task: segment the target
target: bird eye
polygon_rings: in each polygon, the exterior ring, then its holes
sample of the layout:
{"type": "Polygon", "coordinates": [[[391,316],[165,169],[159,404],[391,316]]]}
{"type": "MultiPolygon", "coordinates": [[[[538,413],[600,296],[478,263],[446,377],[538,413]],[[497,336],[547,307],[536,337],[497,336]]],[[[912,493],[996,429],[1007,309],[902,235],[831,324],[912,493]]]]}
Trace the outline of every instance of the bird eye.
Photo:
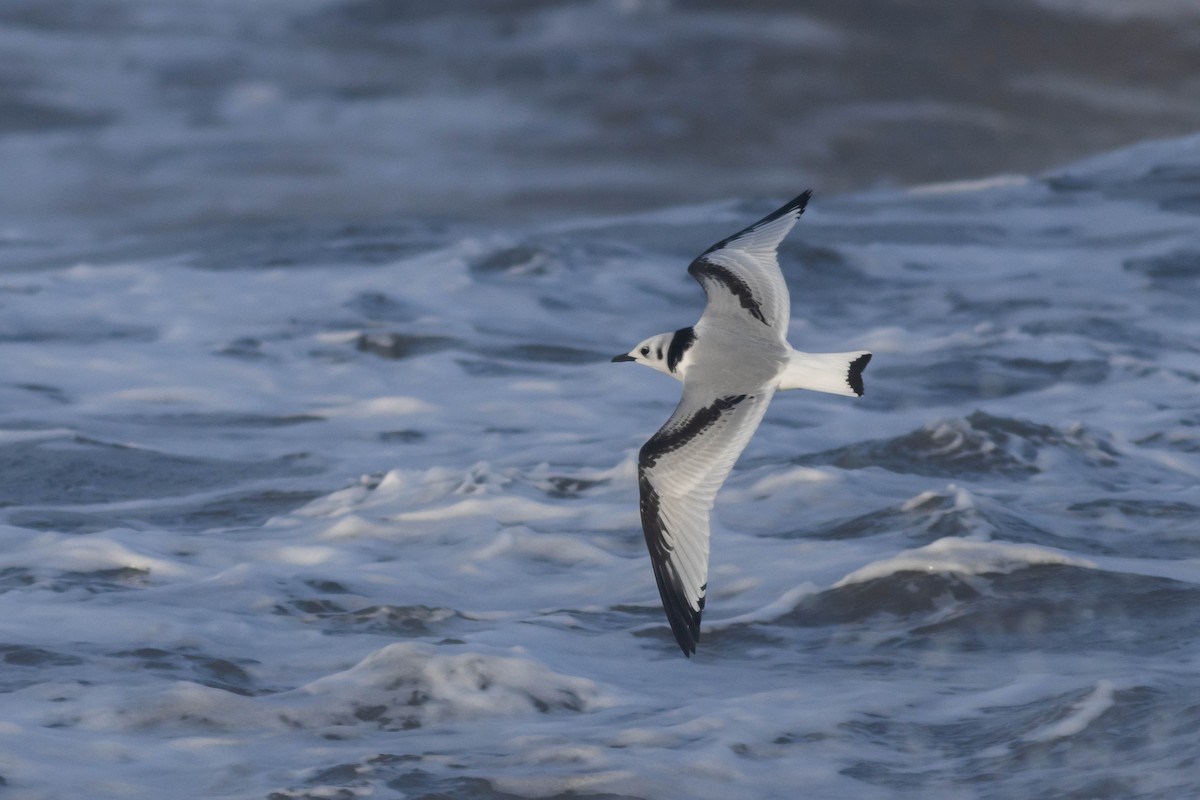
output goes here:
{"type": "Polygon", "coordinates": [[[642,356],[648,356],[649,352],[649,348],[647,347],[643,347],[640,351],[642,356]]]}
{"type": "Polygon", "coordinates": [[[661,360],[663,356],[662,349],[658,348],[656,352],[656,357],[661,360]]]}

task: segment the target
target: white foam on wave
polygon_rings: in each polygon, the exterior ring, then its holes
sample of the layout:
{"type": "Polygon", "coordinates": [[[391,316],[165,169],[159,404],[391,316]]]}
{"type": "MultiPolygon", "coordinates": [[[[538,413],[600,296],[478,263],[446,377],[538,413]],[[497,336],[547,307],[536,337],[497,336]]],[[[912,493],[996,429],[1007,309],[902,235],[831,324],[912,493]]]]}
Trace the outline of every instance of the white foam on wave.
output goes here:
{"type": "MultiPolygon", "coordinates": [[[[511,231],[408,259],[406,233],[347,232],[323,264],[213,272],[160,262],[39,271],[0,281],[0,302],[26,316],[5,340],[0,549],[0,604],[7,631],[2,647],[0,772],[17,796],[89,796],[101,780],[131,796],[165,796],[182,784],[199,796],[246,797],[387,793],[394,778],[420,770],[434,783],[470,777],[519,794],[602,791],[663,799],[744,796],[894,797],[898,782],[919,780],[929,796],[961,765],[975,782],[992,767],[947,755],[965,744],[942,733],[966,724],[989,741],[1042,741],[1068,748],[1109,723],[1103,681],[1134,675],[1164,697],[1184,683],[1177,652],[1143,654],[1171,635],[1135,603],[1163,582],[1113,579],[1117,615],[1059,629],[1054,642],[995,634],[985,625],[934,634],[881,613],[888,593],[847,592],[863,609],[850,623],[802,617],[767,626],[827,590],[905,571],[988,574],[1048,563],[1200,583],[1190,512],[1198,458],[1192,443],[1194,308],[1125,261],[1194,251],[1194,228],[1180,212],[1159,210],[1157,190],[1178,189],[1165,171],[1150,192],[1063,191],[1041,183],[829,200],[786,255],[797,317],[793,341],[864,342],[878,353],[863,401],[841,405],[800,394],[778,399],[716,504],[709,609],[700,653],[687,663],[672,649],[639,525],[636,452],[678,401],[678,387],[607,363],[635,327],[693,322],[704,294],[686,275],[684,244],[713,230],[712,207],[537,234],[511,231]],[[355,344],[369,336],[453,337],[452,348],[384,358],[355,344]],[[391,262],[356,263],[357,246],[389,248],[391,262]],[[57,441],[87,436],[86,460],[57,441]]],[[[1037,602],[1063,603],[1070,586],[1024,586],[1037,602]]],[[[1165,148],[1121,173],[1133,181],[1171,152],[1165,148]]],[[[305,245],[291,238],[264,244],[263,260],[305,245]]],[[[1184,142],[1177,171],[1190,176],[1194,145],[1184,142]]],[[[1170,281],[1192,282],[1187,260],[1170,281]]]]}
{"type": "Polygon", "coordinates": [[[763,498],[779,492],[794,489],[797,485],[818,484],[829,483],[838,480],[837,476],[825,470],[807,467],[796,467],[791,469],[781,470],[758,480],[749,489],[750,494],[757,498],[763,498]]]}
{"type": "Polygon", "coordinates": [[[522,526],[515,526],[501,531],[493,540],[473,553],[472,558],[479,562],[489,562],[496,558],[509,557],[569,565],[576,564],[598,566],[612,563],[614,559],[610,554],[586,541],[581,541],[576,535],[536,533],[522,526]]]}
{"type": "Polygon", "coordinates": [[[482,498],[470,497],[442,506],[414,511],[399,512],[391,518],[398,522],[428,522],[470,517],[490,518],[503,523],[515,523],[574,517],[576,512],[555,505],[518,497],[504,496],[482,498]]]}
{"type": "MultiPolygon", "coordinates": [[[[244,736],[301,729],[318,731],[327,736],[348,735],[356,728],[407,730],[489,717],[524,716],[560,712],[583,713],[606,707],[612,699],[592,680],[557,673],[531,658],[439,648],[424,643],[397,643],[376,650],[352,666],[283,693],[253,698],[183,680],[143,690],[122,691],[112,688],[102,693],[88,693],[84,711],[72,703],[61,708],[74,722],[95,731],[239,732],[244,736]]],[[[61,689],[78,700],[84,693],[61,689]]]]}
{"type": "Polygon", "coordinates": [[[28,531],[10,526],[0,526],[0,568],[20,567],[81,573],[123,569],[131,569],[148,572],[163,578],[180,578],[193,575],[194,571],[179,561],[165,558],[151,552],[135,531],[114,530],[104,534],[95,534],[85,537],[44,531],[31,537],[28,531]]]}
{"type": "Polygon", "coordinates": [[[352,417],[402,416],[429,413],[436,409],[433,405],[418,398],[407,396],[390,396],[361,399],[348,399],[344,403],[325,407],[319,410],[322,415],[331,416],[342,415],[352,417]]]}
{"type": "Polygon", "coordinates": [[[1017,175],[998,175],[984,178],[963,180],[926,184],[911,187],[906,191],[915,195],[936,195],[972,193],[1011,187],[1021,187],[1027,185],[1030,181],[1029,176],[1017,175]]]}
{"type": "Polygon", "coordinates": [[[1036,742],[1046,742],[1078,735],[1094,723],[1115,704],[1114,694],[1115,688],[1112,682],[1107,680],[1100,680],[1095,685],[1093,691],[1073,706],[1067,715],[1054,722],[1027,734],[1023,737],[1025,741],[1036,742]]]}
{"type": "Polygon", "coordinates": [[[559,674],[528,658],[467,652],[445,653],[426,644],[404,643],[387,646],[372,653],[350,669],[318,679],[294,691],[272,699],[271,706],[278,708],[288,724],[305,727],[356,726],[365,724],[392,729],[404,729],[496,715],[521,715],[559,711],[586,712],[606,705],[602,690],[591,680],[559,674]]]}
{"type": "MultiPolygon", "coordinates": [[[[522,797],[536,798],[567,797],[583,794],[595,794],[626,787],[635,792],[643,785],[637,772],[630,770],[599,770],[580,774],[561,776],[547,776],[500,777],[493,782],[496,789],[522,797]]],[[[592,749],[582,751],[578,748],[560,749],[551,750],[545,755],[537,751],[529,761],[535,765],[550,765],[567,763],[575,769],[586,768],[591,761],[598,760],[597,754],[603,751],[592,749]]]]}
{"type": "Polygon", "coordinates": [[[833,585],[838,587],[872,580],[903,572],[952,573],[975,575],[994,573],[1008,573],[1034,565],[1053,564],[1095,569],[1094,561],[1070,555],[1042,546],[991,541],[974,541],[957,537],[947,537],[922,547],[908,550],[864,566],[852,572],[833,585]]]}
{"type": "Polygon", "coordinates": [[[751,623],[772,621],[796,609],[802,598],[819,593],[819,588],[814,584],[808,582],[785,591],[777,598],[769,603],[750,612],[722,619],[706,621],[703,625],[703,630],[719,630],[751,623]]]}

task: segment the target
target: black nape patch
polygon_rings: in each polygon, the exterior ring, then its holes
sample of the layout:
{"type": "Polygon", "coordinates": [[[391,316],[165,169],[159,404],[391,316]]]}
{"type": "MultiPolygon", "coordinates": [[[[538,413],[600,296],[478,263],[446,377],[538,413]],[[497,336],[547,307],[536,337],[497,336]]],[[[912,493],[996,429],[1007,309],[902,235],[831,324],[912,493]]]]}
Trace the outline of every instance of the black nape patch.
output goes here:
{"type": "Polygon", "coordinates": [[[678,329],[674,334],[668,347],[667,364],[670,371],[674,372],[688,349],[694,344],[696,337],[693,327],[678,329]]]}
{"type": "Polygon", "coordinates": [[[859,396],[864,395],[864,385],[862,377],[862,373],[871,359],[873,355],[869,353],[863,355],[856,359],[849,365],[848,380],[851,389],[859,396]]]}
{"type": "Polygon", "coordinates": [[[754,317],[764,324],[769,324],[762,312],[760,304],[754,296],[750,286],[730,269],[701,257],[695,260],[689,267],[689,272],[708,290],[708,280],[722,285],[739,300],[741,306],[745,309],[754,317]]]}

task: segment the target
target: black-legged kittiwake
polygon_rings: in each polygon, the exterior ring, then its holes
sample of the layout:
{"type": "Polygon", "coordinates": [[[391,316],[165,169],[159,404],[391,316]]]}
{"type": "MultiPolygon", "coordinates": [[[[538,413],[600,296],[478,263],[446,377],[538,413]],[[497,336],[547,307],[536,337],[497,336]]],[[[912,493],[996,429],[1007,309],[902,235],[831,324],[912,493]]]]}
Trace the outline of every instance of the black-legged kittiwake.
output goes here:
{"type": "Polygon", "coordinates": [[[674,636],[686,656],[695,653],[707,585],[710,528],[709,515],[717,492],[758,426],[776,390],[806,389],[850,396],[863,395],[862,373],[872,355],[865,351],[813,354],[796,351],[786,342],[791,302],[775,251],[802,214],[812,191],[806,191],[765,218],[707,249],[687,269],[705,290],[708,304],[696,325],[651,337],[612,361],[635,361],[683,381],[682,399],[664,426],[647,441],[638,454],[641,521],[663,605],[674,636]]]}

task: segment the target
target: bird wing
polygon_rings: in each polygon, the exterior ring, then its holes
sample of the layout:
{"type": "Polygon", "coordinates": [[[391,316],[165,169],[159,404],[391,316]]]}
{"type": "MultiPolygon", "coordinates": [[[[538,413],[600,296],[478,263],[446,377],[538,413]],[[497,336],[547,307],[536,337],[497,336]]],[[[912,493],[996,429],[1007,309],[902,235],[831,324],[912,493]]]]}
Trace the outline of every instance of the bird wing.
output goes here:
{"type": "Polygon", "coordinates": [[[752,328],[764,325],[781,338],[786,337],[790,313],[790,298],[777,258],[777,248],[805,210],[812,191],[806,191],[754,224],[712,246],[692,262],[688,271],[703,287],[707,296],[707,304],[701,323],[718,318],[744,323],[752,328]]]}
{"type": "Polygon", "coordinates": [[[682,399],[668,421],[641,449],[639,456],[639,480],[641,520],[659,591],[673,634],[686,656],[695,652],[707,584],[710,527],[709,516],[717,492],[758,426],[774,392],[773,385],[745,394],[719,393],[685,380],[682,399]]]}

